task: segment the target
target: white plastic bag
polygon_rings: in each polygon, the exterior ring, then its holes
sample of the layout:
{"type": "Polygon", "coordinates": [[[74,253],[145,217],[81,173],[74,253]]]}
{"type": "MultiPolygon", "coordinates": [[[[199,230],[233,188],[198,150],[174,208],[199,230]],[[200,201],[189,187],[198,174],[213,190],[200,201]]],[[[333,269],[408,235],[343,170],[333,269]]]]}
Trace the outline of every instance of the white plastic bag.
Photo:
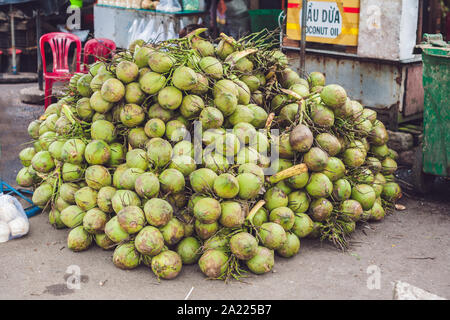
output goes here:
{"type": "Polygon", "coordinates": [[[18,200],[10,195],[0,194],[0,243],[5,242],[12,239],[21,237],[27,234],[29,230],[29,222],[25,212],[22,206],[18,200]]]}
{"type": "Polygon", "coordinates": [[[156,10],[170,12],[175,12],[182,11],[182,8],[178,0],[161,0],[157,6],[156,5],[156,10]]]}

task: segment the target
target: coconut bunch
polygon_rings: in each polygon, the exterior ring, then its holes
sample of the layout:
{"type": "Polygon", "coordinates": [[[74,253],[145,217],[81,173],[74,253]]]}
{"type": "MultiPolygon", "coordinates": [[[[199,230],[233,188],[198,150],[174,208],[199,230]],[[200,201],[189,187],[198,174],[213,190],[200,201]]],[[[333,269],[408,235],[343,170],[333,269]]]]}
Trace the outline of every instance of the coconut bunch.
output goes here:
{"type": "Polygon", "coordinates": [[[289,258],[300,252],[300,238],[311,237],[329,240],[344,249],[348,244],[347,236],[354,231],[357,222],[382,219],[401,192],[392,175],[396,168],[395,155],[386,145],[388,134],[376,113],[349,99],[344,89],[334,84],[326,85],[324,75],[314,72],[304,79],[289,67],[286,55],[270,46],[270,34],[254,34],[237,41],[223,34],[214,43],[200,36],[204,30],[197,30],[183,38],[151,44],[136,40],[127,51],[117,53],[112,60],[90,64],[88,74],[75,74],[69,82],[66,95],[48,107],[40,118],[30,123],[28,131],[33,140],[31,145],[20,152],[19,157],[24,166],[17,175],[17,184],[34,188],[33,203],[49,210],[49,221],[56,228],[70,228],[67,247],[74,251],[87,250],[93,242],[105,250],[114,249],[113,262],[119,268],[132,269],[142,264],[149,266],[158,278],[171,279],[178,275],[183,265],[196,263],[207,277],[217,279],[241,278],[247,270],[259,275],[273,269],[275,254],[289,258]]]}

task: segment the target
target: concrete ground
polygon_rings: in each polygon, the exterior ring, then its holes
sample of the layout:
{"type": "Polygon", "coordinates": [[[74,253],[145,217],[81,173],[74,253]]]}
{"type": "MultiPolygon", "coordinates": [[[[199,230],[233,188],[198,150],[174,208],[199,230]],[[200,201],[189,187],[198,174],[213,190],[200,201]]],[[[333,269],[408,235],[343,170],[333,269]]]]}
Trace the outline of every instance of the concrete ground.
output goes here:
{"type": "MultiPolygon", "coordinates": [[[[159,282],[145,265],[131,271],[123,271],[112,265],[112,251],[104,251],[94,246],[86,252],[74,253],[66,248],[67,230],[55,230],[48,223],[48,215],[44,213],[30,219],[31,227],[29,234],[25,237],[0,244],[0,299],[184,299],[191,290],[190,299],[392,299],[394,281],[403,281],[445,298],[450,298],[450,205],[448,184],[440,183],[431,197],[404,196],[400,201],[407,209],[403,211],[397,211],[382,222],[360,227],[354,235],[352,249],[344,253],[325,243],[303,239],[300,253],[290,260],[277,257],[273,272],[262,276],[249,275],[245,282],[233,281],[227,284],[219,281],[207,281],[196,265],[184,267],[176,280],[159,282]],[[79,289],[68,289],[66,282],[78,267],[82,275],[79,289]]],[[[22,105],[19,101],[18,91],[26,85],[0,85],[0,138],[1,148],[0,175],[2,179],[14,184],[16,174],[21,166],[17,156],[28,138],[26,131],[28,123],[43,111],[43,107],[22,105]]]]}

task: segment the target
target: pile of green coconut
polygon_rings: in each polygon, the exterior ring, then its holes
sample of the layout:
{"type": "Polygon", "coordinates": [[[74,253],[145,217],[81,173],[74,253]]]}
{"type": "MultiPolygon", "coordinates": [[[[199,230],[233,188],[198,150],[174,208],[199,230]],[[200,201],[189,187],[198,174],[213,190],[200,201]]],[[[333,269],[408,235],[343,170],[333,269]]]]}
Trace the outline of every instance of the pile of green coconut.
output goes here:
{"type": "Polygon", "coordinates": [[[393,175],[397,168],[395,152],[387,147],[388,135],[376,112],[349,98],[344,88],[336,84],[326,84],[324,74],[315,71],[303,78],[289,66],[287,57],[269,43],[269,34],[255,34],[236,40],[223,34],[215,41],[205,39],[200,28],[183,38],[151,44],[140,40],[133,43],[128,50],[116,53],[110,61],[99,61],[89,66],[87,74],[75,74],[68,85],[66,94],[48,107],[40,118],[30,123],[28,131],[33,140],[18,156],[24,166],[16,176],[19,186],[34,188],[33,202],[47,212],[50,223],[57,229],[68,229],[67,247],[76,252],[87,250],[93,243],[106,250],[113,250],[113,264],[122,269],[133,269],[142,264],[150,268],[158,279],[173,279],[180,273],[183,265],[197,264],[206,277],[214,279],[239,279],[248,272],[263,274],[272,271],[276,255],[287,259],[299,253],[301,240],[306,237],[330,241],[345,250],[357,224],[382,220],[402,193],[393,175]]]}

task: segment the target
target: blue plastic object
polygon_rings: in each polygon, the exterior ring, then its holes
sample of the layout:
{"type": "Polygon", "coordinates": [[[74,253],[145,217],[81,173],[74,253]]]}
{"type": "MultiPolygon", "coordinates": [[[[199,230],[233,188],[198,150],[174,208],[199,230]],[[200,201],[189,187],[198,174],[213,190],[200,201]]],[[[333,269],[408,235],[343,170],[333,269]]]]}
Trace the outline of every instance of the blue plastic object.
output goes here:
{"type": "Polygon", "coordinates": [[[29,197],[31,197],[33,193],[31,190],[21,189],[16,189],[11,186],[7,183],[2,180],[0,180],[0,193],[2,193],[10,195],[14,195],[18,196],[26,201],[32,205],[24,209],[27,216],[27,217],[31,217],[36,215],[40,213],[42,209],[35,205],[33,203],[29,197]]]}

